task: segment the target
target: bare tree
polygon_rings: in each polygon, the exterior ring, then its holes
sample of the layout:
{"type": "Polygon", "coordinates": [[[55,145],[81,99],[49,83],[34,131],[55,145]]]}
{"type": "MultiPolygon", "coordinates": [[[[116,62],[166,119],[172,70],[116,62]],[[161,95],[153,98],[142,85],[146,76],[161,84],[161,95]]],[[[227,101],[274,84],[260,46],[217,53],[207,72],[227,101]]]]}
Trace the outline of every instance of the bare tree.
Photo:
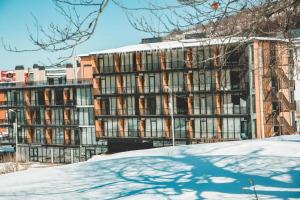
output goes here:
{"type": "Polygon", "coordinates": [[[74,48],[90,39],[94,33],[102,13],[110,2],[123,9],[127,16],[129,22],[137,30],[146,32],[154,36],[164,36],[165,39],[171,40],[182,39],[186,33],[200,33],[210,38],[221,38],[225,39],[242,36],[246,38],[253,36],[272,36],[280,34],[287,39],[291,39],[293,36],[291,30],[300,26],[300,0],[176,0],[138,0],[134,6],[129,6],[128,0],[52,0],[58,12],[64,17],[65,21],[64,25],[58,25],[54,22],[45,28],[39,25],[38,19],[34,17],[36,33],[29,31],[29,37],[36,48],[32,49],[19,49],[3,43],[6,50],[15,52],[34,51],[38,51],[43,50],[48,52],[71,51],[71,55],[66,56],[64,59],[73,55],[74,48]]]}
{"type": "Polygon", "coordinates": [[[94,33],[101,15],[105,9],[108,4],[109,0],[52,0],[57,12],[63,17],[65,21],[63,25],[58,25],[58,22],[53,22],[45,27],[40,24],[37,17],[33,15],[34,21],[34,27],[33,29],[37,32],[32,32],[31,28],[27,28],[28,30],[29,39],[35,47],[31,49],[21,49],[11,45],[7,43],[2,40],[2,44],[7,51],[14,52],[43,51],[54,53],[55,52],[66,51],[71,52],[66,56],[61,56],[56,64],[58,65],[65,61],[73,55],[75,47],[89,40],[94,33]]]}

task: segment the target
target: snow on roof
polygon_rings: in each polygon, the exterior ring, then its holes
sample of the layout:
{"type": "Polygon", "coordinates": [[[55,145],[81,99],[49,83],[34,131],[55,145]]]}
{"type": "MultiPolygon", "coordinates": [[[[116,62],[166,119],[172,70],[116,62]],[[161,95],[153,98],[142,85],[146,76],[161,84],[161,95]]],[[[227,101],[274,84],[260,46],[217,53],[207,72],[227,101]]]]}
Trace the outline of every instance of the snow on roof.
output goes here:
{"type": "Polygon", "coordinates": [[[78,55],[78,57],[82,57],[91,55],[100,54],[121,53],[133,52],[138,51],[156,51],[168,49],[179,48],[189,47],[202,46],[216,45],[229,44],[233,44],[238,42],[241,43],[246,43],[255,40],[259,40],[286,41],[278,38],[264,37],[226,37],[224,38],[218,38],[212,39],[208,38],[198,39],[190,39],[171,41],[167,41],[155,43],[138,44],[125,46],[118,48],[104,50],[93,52],[86,54],[82,54],[78,55]]]}

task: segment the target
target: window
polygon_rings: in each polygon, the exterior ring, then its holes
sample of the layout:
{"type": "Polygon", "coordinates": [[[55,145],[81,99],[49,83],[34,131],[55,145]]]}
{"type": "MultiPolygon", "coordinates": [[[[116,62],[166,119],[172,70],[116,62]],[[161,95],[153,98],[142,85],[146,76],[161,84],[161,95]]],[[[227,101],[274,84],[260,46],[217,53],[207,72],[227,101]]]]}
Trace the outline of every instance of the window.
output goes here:
{"type": "Polygon", "coordinates": [[[252,89],[255,89],[255,70],[254,69],[250,72],[252,72],[252,89]]]}
{"type": "Polygon", "coordinates": [[[238,71],[232,71],[230,72],[230,76],[231,88],[234,89],[240,89],[240,85],[242,84],[241,81],[240,76],[240,72],[238,71]]]}
{"type": "Polygon", "coordinates": [[[185,86],[184,85],[184,76],[183,72],[172,72],[174,73],[169,73],[169,84],[170,88],[174,91],[172,92],[182,92],[185,86]]]}
{"type": "Polygon", "coordinates": [[[151,115],[155,115],[156,113],[156,100],[155,96],[148,96],[150,97],[145,97],[146,107],[146,114],[151,115]]]}
{"type": "Polygon", "coordinates": [[[110,115],[110,110],[109,99],[108,98],[105,98],[101,99],[101,113],[104,115],[110,115]]]}
{"type": "Polygon", "coordinates": [[[129,72],[133,71],[134,70],[133,67],[133,53],[124,53],[122,54],[121,55],[121,59],[122,71],[129,72]]]}
{"type": "Polygon", "coordinates": [[[159,70],[160,68],[160,63],[159,52],[158,51],[154,51],[153,54],[153,60],[151,61],[153,61],[152,65],[152,69],[155,70],[159,70]]]}
{"type": "Polygon", "coordinates": [[[177,114],[188,114],[188,106],[187,99],[183,97],[176,97],[177,107],[177,114]]]}
{"type": "Polygon", "coordinates": [[[118,134],[118,119],[103,119],[104,122],[105,136],[112,137],[116,137],[118,134]]]}
{"type": "Polygon", "coordinates": [[[123,88],[125,89],[126,93],[134,93],[135,91],[135,75],[123,75],[123,88]]]}
{"type": "Polygon", "coordinates": [[[115,93],[116,89],[116,82],[115,84],[116,79],[115,76],[104,76],[106,77],[101,77],[101,93],[104,94],[108,94],[115,93]]]}
{"type": "Polygon", "coordinates": [[[114,72],[114,58],[113,54],[108,54],[110,55],[104,55],[103,58],[103,65],[104,66],[100,67],[100,72],[103,73],[109,73],[114,72]]]}
{"type": "Polygon", "coordinates": [[[188,120],[185,118],[176,118],[174,119],[175,133],[175,138],[186,138],[187,136],[187,124],[188,120]]]}
{"type": "Polygon", "coordinates": [[[154,92],[155,90],[155,76],[154,75],[150,75],[149,78],[149,90],[150,92],[154,92]]]}
{"type": "Polygon", "coordinates": [[[54,92],[55,100],[55,105],[63,105],[64,104],[63,99],[63,89],[59,88],[57,88],[57,90],[56,88],[54,92]]]}
{"type": "Polygon", "coordinates": [[[163,126],[164,124],[163,119],[152,118],[148,118],[147,120],[146,118],[146,137],[154,137],[158,138],[163,137],[164,130],[163,126]]]}
{"type": "Polygon", "coordinates": [[[252,112],[255,113],[256,113],[256,104],[255,95],[252,95],[252,112]]]}
{"type": "Polygon", "coordinates": [[[253,119],[254,133],[255,138],[257,138],[257,124],[256,119],[253,119]]]}
{"type": "Polygon", "coordinates": [[[117,115],[117,97],[113,97],[109,98],[110,111],[110,115],[117,115]]]}
{"type": "Polygon", "coordinates": [[[138,119],[136,118],[132,118],[134,119],[127,119],[127,126],[124,128],[128,129],[126,130],[127,134],[125,133],[128,137],[137,137],[139,136],[138,132],[139,134],[138,119]]]}
{"type": "Polygon", "coordinates": [[[135,115],[139,115],[140,114],[139,109],[139,96],[136,95],[134,98],[135,98],[135,115]]]}
{"type": "Polygon", "coordinates": [[[204,67],[207,68],[211,66],[211,60],[212,56],[211,58],[210,48],[209,47],[205,47],[204,50],[204,60],[203,58],[204,62],[204,67]]]}
{"type": "Polygon", "coordinates": [[[128,97],[123,97],[123,110],[124,114],[129,115],[130,115],[130,116],[135,114],[135,107],[134,103],[135,105],[134,97],[130,97],[132,96],[128,97]]]}

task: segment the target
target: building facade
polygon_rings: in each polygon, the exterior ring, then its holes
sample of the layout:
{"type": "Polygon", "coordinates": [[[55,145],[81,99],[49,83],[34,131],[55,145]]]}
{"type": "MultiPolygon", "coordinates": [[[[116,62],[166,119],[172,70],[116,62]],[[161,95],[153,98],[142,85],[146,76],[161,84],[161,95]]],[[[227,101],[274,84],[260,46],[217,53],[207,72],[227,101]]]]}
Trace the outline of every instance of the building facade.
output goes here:
{"type": "Polygon", "coordinates": [[[14,121],[12,116],[15,111],[17,113],[18,129],[18,145],[20,161],[32,161],[66,163],[77,162],[88,159],[93,155],[106,151],[106,145],[100,141],[98,143],[95,138],[94,115],[91,74],[81,75],[80,68],[77,69],[70,66],[66,68],[48,68],[38,67],[31,69],[15,68],[16,80],[14,81],[0,83],[0,88],[1,102],[0,109],[2,113],[1,124],[3,135],[2,133],[1,144],[15,144],[15,135],[12,125],[14,121]]]}
{"type": "Polygon", "coordinates": [[[295,132],[295,103],[294,98],[293,63],[286,43],[277,39],[263,38],[254,38],[241,42],[241,38],[234,38],[229,41],[223,40],[199,40],[172,41],[147,44],[143,44],[102,51],[81,56],[81,66],[92,66],[94,74],[93,85],[96,135],[98,139],[118,140],[123,139],[136,143],[138,139],[142,142],[148,139],[155,141],[160,145],[171,140],[173,132],[176,140],[185,143],[233,140],[252,138],[262,138],[285,134],[291,134],[295,132]]]}
{"type": "Polygon", "coordinates": [[[21,160],[28,160],[44,162],[61,162],[65,163],[76,162],[88,159],[95,154],[171,145],[174,133],[176,144],[185,144],[270,137],[276,135],[291,134],[295,132],[295,111],[293,71],[293,64],[287,44],[282,40],[267,38],[254,38],[248,39],[232,38],[228,40],[199,40],[169,41],[129,46],[77,56],[79,66],[60,68],[44,68],[36,66],[29,70],[25,70],[21,67],[15,69],[15,81],[0,83],[0,116],[2,135],[1,144],[14,144],[15,139],[9,108],[18,112],[18,138],[21,160]]]}

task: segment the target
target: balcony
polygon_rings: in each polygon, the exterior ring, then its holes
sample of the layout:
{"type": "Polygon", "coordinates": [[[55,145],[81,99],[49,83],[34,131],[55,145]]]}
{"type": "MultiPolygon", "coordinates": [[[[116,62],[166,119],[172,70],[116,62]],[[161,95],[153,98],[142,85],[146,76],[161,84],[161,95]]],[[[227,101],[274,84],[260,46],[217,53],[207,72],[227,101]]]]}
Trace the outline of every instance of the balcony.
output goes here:
{"type": "Polygon", "coordinates": [[[6,124],[8,124],[8,119],[0,119],[0,123],[1,125],[6,124]]]}
{"type": "Polygon", "coordinates": [[[92,84],[92,79],[68,79],[68,80],[60,82],[50,83],[47,81],[38,81],[22,82],[16,82],[12,84],[7,85],[6,87],[1,87],[0,85],[0,89],[20,88],[33,88],[38,87],[55,86],[60,86],[58,85],[64,86],[81,85],[83,84],[88,85],[92,84]]]}

